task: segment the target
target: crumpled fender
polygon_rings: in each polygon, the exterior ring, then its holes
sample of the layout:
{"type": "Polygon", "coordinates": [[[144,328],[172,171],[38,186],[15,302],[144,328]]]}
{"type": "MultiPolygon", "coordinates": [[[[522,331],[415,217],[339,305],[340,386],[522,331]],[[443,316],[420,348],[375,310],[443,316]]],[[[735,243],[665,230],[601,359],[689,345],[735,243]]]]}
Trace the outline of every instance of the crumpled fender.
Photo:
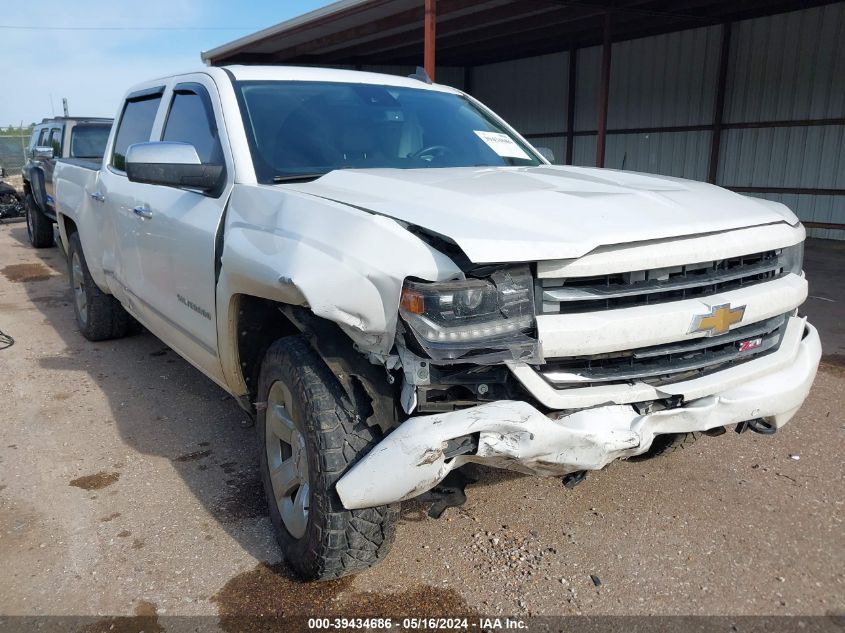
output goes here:
{"type": "MultiPolygon", "coordinates": [[[[390,351],[394,341],[402,283],[407,276],[433,281],[463,278],[463,273],[453,261],[406,230],[395,220],[280,186],[234,185],[225,219],[222,265],[217,292],[218,331],[221,342],[226,341],[233,318],[233,298],[240,293],[290,304],[307,306],[315,315],[338,324],[363,351],[385,354],[390,351]],[[222,316],[229,314],[229,324],[222,316]]],[[[233,340],[231,345],[221,345],[221,360],[230,382],[237,373],[237,361],[233,340]]]]}

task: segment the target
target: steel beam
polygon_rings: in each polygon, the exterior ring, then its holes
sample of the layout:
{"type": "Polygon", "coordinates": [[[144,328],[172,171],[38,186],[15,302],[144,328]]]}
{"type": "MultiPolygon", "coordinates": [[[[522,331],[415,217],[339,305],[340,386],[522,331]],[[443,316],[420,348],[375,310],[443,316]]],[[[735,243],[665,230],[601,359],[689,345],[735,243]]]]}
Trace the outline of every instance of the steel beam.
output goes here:
{"type": "Polygon", "coordinates": [[[715,183],[717,179],[725,102],[732,26],[730,22],[725,22],[722,27],[722,32],[719,62],[719,69],[715,94],[714,107],[714,118],[709,161],[708,176],[708,182],[715,183]]]}
{"type": "Polygon", "coordinates": [[[596,152],[596,167],[604,167],[605,159],[607,128],[607,119],[609,98],[612,42],[612,13],[608,10],[604,16],[601,70],[598,109],[598,128],[596,152]]]}
{"type": "Polygon", "coordinates": [[[431,80],[435,82],[436,58],[436,0],[425,0],[424,31],[424,64],[426,72],[431,80]]]}
{"type": "Polygon", "coordinates": [[[566,153],[565,164],[569,165],[573,164],[573,158],[575,134],[575,114],[576,98],[577,76],[577,48],[572,48],[569,52],[568,86],[567,103],[566,153]]]}

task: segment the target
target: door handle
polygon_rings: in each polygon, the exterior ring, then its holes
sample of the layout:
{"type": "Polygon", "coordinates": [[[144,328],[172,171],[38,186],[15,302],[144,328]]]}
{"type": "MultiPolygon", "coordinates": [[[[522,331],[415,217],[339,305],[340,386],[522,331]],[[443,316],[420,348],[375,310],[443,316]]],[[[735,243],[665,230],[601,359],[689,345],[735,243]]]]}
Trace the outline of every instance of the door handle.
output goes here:
{"type": "Polygon", "coordinates": [[[100,202],[104,202],[105,200],[105,195],[100,192],[101,191],[95,191],[97,192],[89,193],[90,197],[96,201],[100,202]]]}
{"type": "Polygon", "coordinates": [[[133,208],[133,212],[139,217],[149,219],[152,217],[152,211],[145,205],[140,205],[133,208]]]}

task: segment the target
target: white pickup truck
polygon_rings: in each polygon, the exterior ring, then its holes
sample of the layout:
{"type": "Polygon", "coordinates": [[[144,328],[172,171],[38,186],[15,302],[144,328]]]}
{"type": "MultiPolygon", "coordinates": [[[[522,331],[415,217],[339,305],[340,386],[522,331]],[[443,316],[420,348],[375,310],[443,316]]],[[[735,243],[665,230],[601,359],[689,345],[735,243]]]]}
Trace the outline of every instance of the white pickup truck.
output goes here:
{"type": "Polygon", "coordinates": [[[134,87],[120,106],[101,167],[59,161],[55,174],[58,224],[68,258],[79,329],[91,341],[120,337],[132,316],[240,402],[256,419],[262,474],[273,523],[286,558],[305,579],[328,579],[367,568],[385,555],[393,537],[400,502],[431,490],[453,470],[471,462],[552,477],[600,469],[615,459],[664,452],[704,434],[723,434],[726,425],[770,434],[792,419],[810,390],[822,352],[817,331],[796,311],[808,294],[802,269],[804,228],[782,204],[746,197],[711,185],[669,177],[589,168],[554,166],[500,118],[466,93],[419,79],[327,69],[235,66],[164,78],[134,87]]]}

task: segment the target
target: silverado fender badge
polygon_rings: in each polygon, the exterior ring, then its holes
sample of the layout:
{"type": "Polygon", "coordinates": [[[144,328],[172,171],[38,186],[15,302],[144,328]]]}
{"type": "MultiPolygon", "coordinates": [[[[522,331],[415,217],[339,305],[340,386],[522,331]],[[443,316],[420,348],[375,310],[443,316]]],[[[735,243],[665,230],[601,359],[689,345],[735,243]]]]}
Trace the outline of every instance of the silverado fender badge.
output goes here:
{"type": "Polygon", "coordinates": [[[742,320],[746,306],[740,306],[732,309],[729,303],[711,307],[711,311],[707,314],[697,315],[693,318],[689,333],[703,332],[708,336],[723,334],[729,331],[730,327],[742,320]]]}

